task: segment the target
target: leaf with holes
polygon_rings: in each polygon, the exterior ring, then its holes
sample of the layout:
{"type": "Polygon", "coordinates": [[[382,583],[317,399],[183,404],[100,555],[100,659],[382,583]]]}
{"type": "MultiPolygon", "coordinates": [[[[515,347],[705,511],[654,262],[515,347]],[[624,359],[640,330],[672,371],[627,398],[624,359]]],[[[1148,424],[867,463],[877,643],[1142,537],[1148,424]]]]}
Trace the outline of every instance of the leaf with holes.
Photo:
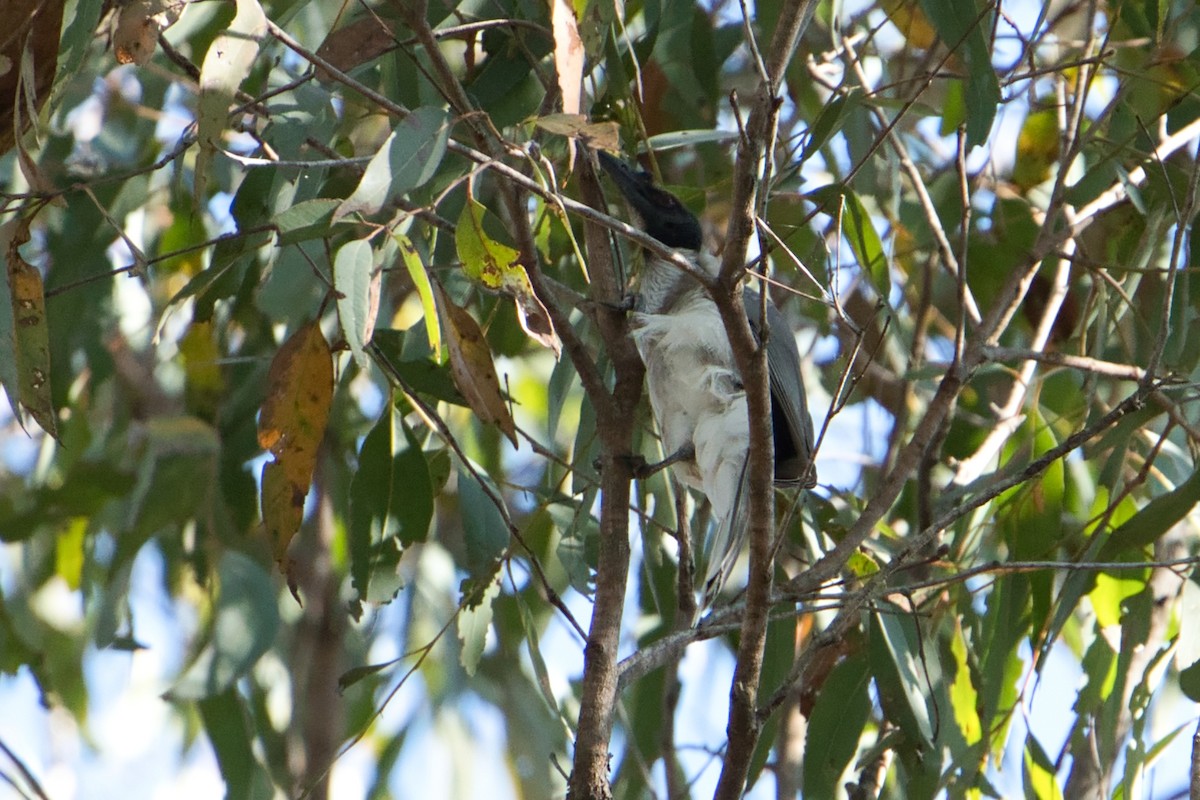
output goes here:
{"type": "Polygon", "coordinates": [[[470,196],[460,217],[456,233],[456,244],[459,257],[468,276],[490,290],[510,295],[516,300],[521,326],[530,336],[559,354],[561,345],[545,307],[535,295],[517,250],[495,240],[485,231],[484,224],[487,214],[486,208],[470,196]]]}
{"type": "Polygon", "coordinates": [[[58,438],[50,384],[50,340],[46,312],[44,288],[41,273],[21,256],[19,248],[30,239],[27,221],[23,220],[16,224],[8,241],[7,254],[8,281],[11,300],[17,381],[17,394],[21,405],[50,436],[58,438]]]}

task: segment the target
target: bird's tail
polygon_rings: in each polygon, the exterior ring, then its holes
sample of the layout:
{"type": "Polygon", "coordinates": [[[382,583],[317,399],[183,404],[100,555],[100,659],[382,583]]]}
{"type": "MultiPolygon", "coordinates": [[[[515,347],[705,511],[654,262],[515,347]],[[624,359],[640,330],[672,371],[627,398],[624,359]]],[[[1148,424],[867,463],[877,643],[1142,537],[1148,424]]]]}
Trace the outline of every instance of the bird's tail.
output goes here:
{"type": "Polygon", "coordinates": [[[729,512],[718,519],[707,539],[704,549],[706,572],[702,609],[710,608],[723,588],[737,562],[747,535],[749,516],[749,475],[748,458],[743,460],[736,492],[729,512]]]}

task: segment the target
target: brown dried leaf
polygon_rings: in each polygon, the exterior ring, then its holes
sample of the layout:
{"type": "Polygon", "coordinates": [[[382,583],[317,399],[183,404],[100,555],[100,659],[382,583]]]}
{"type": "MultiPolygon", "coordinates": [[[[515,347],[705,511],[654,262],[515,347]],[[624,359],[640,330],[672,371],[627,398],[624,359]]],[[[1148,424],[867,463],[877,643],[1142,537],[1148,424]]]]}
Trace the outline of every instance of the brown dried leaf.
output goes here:
{"type": "Polygon", "coordinates": [[[538,118],[534,123],[539,127],[551,133],[577,139],[593,149],[604,149],[616,152],[620,152],[619,125],[614,121],[590,123],[586,116],[578,114],[552,114],[538,118]]]}
{"type": "Polygon", "coordinates": [[[131,0],[120,7],[112,36],[112,43],[117,61],[122,64],[133,63],[140,66],[146,64],[154,55],[158,33],[162,26],[162,21],[158,16],[163,5],[161,0],[131,0]]]}
{"type": "Polygon", "coordinates": [[[260,413],[258,436],[259,444],[272,453],[275,459],[264,466],[262,478],[262,510],[264,523],[272,543],[276,560],[283,565],[289,543],[301,523],[305,498],[308,492],[332,402],[334,379],[331,350],[316,320],[297,331],[282,345],[272,362],[268,375],[268,392],[260,413]]]}
{"type": "MultiPolygon", "coordinates": [[[[342,72],[347,72],[395,48],[396,42],[393,30],[382,20],[375,16],[366,16],[328,34],[316,54],[342,72]]],[[[330,83],[334,77],[319,66],[316,71],[316,78],[323,83],[330,83]]]]}
{"type": "Polygon", "coordinates": [[[514,445],[518,446],[515,424],[501,391],[493,360],[481,329],[468,312],[454,303],[439,284],[434,283],[454,381],[470,407],[483,422],[497,425],[514,445]]]}

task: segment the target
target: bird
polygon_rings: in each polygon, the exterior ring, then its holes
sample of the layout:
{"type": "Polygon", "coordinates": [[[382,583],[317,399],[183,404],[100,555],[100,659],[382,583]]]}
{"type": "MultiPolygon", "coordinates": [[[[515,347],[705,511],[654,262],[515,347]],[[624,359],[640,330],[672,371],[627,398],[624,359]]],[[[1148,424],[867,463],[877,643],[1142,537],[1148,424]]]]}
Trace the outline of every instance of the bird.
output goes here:
{"type": "MultiPolygon", "coordinates": [[[[645,365],[650,406],[661,436],[665,460],[681,483],[703,493],[712,505],[713,523],[703,545],[705,568],[703,608],[710,608],[726,582],[744,544],[748,522],[748,479],[749,425],[745,391],[719,311],[704,286],[689,273],[647,250],[638,283],[631,321],[631,335],[645,365]]],[[[799,350],[782,313],[768,300],[765,306],[768,330],[767,352],[776,484],[810,488],[815,485],[813,425],[801,376],[799,350]]],[[[701,222],[676,196],[656,184],[651,175],[602,150],[596,150],[598,161],[627,202],[637,227],[686,259],[701,273],[716,278],[720,260],[704,249],[701,222]]],[[[744,286],[743,299],[751,329],[757,341],[762,343],[762,299],[757,291],[744,286]]]]}

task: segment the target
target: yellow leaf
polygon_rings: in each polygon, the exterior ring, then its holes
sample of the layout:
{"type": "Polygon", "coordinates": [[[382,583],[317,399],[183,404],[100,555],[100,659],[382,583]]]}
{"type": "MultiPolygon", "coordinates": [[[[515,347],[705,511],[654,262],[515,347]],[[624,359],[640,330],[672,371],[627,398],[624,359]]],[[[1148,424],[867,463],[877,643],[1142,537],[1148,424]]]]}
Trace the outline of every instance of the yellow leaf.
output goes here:
{"type": "Polygon", "coordinates": [[[535,295],[517,250],[494,240],[484,231],[485,207],[469,196],[456,228],[456,245],[459,257],[468,276],[490,290],[510,295],[516,299],[521,323],[524,330],[544,345],[559,353],[561,345],[546,310],[535,295]]]}
{"type": "Polygon", "coordinates": [[[7,264],[13,318],[19,402],[45,432],[57,439],[56,420],[51,395],[50,374],[50,349],[43,280],[39,271],[24,259],[19,250],[20,246],[29,241],[28,221],[22,220],[17,223],[8,241],[7,264]]]}
{"type": "Polygon", "coordinates": [[[193,322],[178,345],[186,376],[186,398],[189,409],[207,419],[213,419],[225,387],[225,381],[218,362],[221,356],[215,336],[214,327],[211,322],[193,322]]]}
{"type": "Polygon", "coordinates": [[[430,279],[417,250],[408,237],[399,233],[394,233],[393,236],[399,248],[402,260],[418,292],[422,305],[427,336],[432,351],[436,354],[440,354],[441,338],[439,323],[430,279]]]}
{"type": "Polygon", "coordinates": [[[271,540],[277,561],[283,563],[287,549],[301,522],[304,503],[316,464],[318,449],[323,437],[332,401],[334,381],[331,350],[317,322],[313,321],[297,331],[283,344],[273,360],[268,375],[268,392],[260,413],[258,436],[260,445],[271,452],[275,459],[264,466],[262,478],[262,510],[264,523],[271,540]]]}
{"type": "Polygon", "coordinates": [[[889,19],[909,44],[918,49],[928,50],[939,38],[935,29],[916,0],[883,0],[881,6],[889,19]]]}
{"type": "Polygon", "coordinates": [[[1018,137],[1012,179],[1015,184],[1025,190],[1031,189],[1047,180],[1050,176],[1050,168],[1059,158],[1059,138],[1057,114],[1054,110],[1043,110],[1030,113],[1025,119],[1018,137]]]}

